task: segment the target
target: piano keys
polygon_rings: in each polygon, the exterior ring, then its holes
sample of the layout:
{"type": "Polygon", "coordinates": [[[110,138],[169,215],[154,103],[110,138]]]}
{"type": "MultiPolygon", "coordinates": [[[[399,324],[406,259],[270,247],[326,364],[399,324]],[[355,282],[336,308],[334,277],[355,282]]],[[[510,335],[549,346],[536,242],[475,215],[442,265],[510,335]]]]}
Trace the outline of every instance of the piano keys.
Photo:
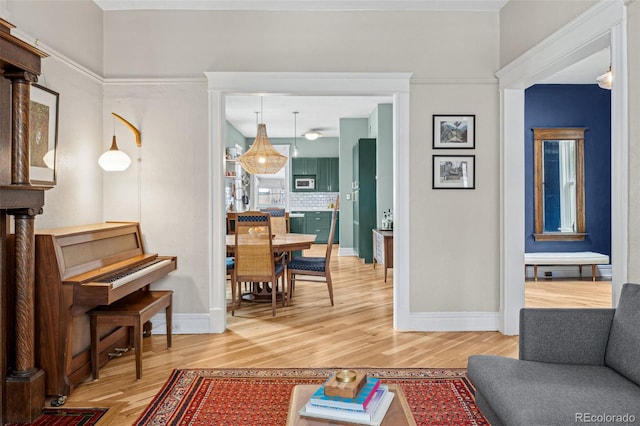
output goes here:
{"type": "MultiPolygon", "coordinates": [[[[100,224],[71,227],[37,232],[35,252],[36,274],[36,364],[46,372],[45,394],[64,397],[70,394],[75,386],[91,375],[90,353],[90,330],[87,312],[99,305],[108,305],[136,291],[143,291],[151,284],[177,268],[177,259],[173,256],[162,256],[145,252],[139,224],[134,222],[109,222],[100,224]]],[[[125,328],[109,330],[110,335],[101,343],[99,360],[106,360],[109,352],[114,352],[115,347],[128,347],[128,338],[125,328]]]]}

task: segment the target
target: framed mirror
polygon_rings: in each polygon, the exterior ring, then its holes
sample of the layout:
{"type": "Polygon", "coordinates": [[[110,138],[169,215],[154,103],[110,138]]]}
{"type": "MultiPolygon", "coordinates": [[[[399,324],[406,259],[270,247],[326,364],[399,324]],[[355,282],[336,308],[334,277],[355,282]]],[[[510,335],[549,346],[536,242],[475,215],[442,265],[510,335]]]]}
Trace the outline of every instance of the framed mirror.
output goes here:
{"type": "Polygon", "coordinates": [[[534,240],[539,241],[575,241],[584,240],[586,235],[585,212],[584,168],[584,138],[585,128],[534,128],[534,199],[535,217],[534,240]]]}

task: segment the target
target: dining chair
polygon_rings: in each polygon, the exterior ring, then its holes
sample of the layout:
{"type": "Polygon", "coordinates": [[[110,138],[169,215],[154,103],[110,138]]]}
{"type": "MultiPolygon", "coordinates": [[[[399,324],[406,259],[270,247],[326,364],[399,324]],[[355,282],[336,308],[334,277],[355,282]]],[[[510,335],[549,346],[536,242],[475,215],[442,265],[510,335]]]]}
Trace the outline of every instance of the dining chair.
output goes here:
{"type": "Polygon", "coordinates": [[[265,212],[270,214],[270,218],[273,234],[284,234],[290,232],[289,217],[289,212],[287,212],[281,208],[264,208],[259,211],[265,212]]]}
{"type": "Polygon", "coordinates": [[[226,276],[230,283],[232,292],[232,315],[234,314],[235,306],[235,294],[234,290],[235,282],[235,259],[231,256],[226,256],[226,276]]]}
{"type": "Polygon", "coordinates": [[[287,302],[287,290],[284,261],[284,257],[274,261],[272,243],[272,231],[269,213],[252,211],[252,212],[237,213],[235,227],[235,276],[232,288],[232,297],[233,301],[232,316],[235,312],[235,302],[238,301],[238,307],[240,307],[242,297],[241,293],[236,298],[236,293],[240,293],[240,283],[244,282],[261,283],[263,290],[268,290],[271,295],[272,313],[275,317],[279,281],[282,281],[281,296],[284,307],[287,302]]]}
{"type": "Polygon", "coordinates": [[[317,257],[293,256],[287,265],[287,279],[289,290],[288,298],[292,299],[296,281],[322,282],[326,282],[332,307],[334,305],[333,296],[333,290],[330,269],[330,261],[337,219],[337,215],[339,207],[339,195],[334,204],[334,208],[332,214],[331,224],[328,242],[327,244],[325,257],[317,257]],[[321,277],[319,278],[310,278],[312,277],[321,277]]]}

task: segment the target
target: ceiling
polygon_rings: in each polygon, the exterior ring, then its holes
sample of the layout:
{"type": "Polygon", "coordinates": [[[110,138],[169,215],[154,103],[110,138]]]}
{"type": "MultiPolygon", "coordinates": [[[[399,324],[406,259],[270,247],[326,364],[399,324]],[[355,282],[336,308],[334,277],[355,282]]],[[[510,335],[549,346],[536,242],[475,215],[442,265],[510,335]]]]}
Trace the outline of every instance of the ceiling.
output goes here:
{"type": "MultiPolygon", "coordinates": [[[[255,137],[257,127],[256,112],[263,111],[263,120],[267,127],[268,136],[272,138],[292,138],[294,134],[294,111],[298,111],[296,119],[296,136],[300,137],[306,131],[318,128],[325,137],[337,137],[339,133],[339,118],[367,118],[379,103],[392,103],[391,97],[370,97],[355,96],[349,97],[264,95],[233,95],[226,98],[226,118],[246,137],[255,137]]],[[[387,10],[473,10],[498,11],[509,0],[93,0],[104,11],[125,10],[387,10]]],[[[543,84],[594,84],[596,77],[608,69],[610,62],[609,47],[538,83],[543,84]]]]}
{"type": "Polygon", "coordinates": [[[454,10],[477,11],[497,11],[509,0],[93,0],[102,10],[454,10]]]}
{"type": "Polygon", "coordinates": [[[314,129],[319,131],[326,137],[339,137],[339,118],[366,118],[372,113],[378,104],[387,103],[392,103],[392,98],[388,96],[305,96],[268,95],[264,96],[254,95],[232,95],[225,98],[226,118],[232,124],[246,137],[255,137],[257,128],[256,113],[262,111],[262,117],[267,129],[267,133],[270,138],[293,138],[295,129],[296,136],[300,138],[303,133],[314,129]],[[296,110],[298,114],[294,117],[296,110]]]}

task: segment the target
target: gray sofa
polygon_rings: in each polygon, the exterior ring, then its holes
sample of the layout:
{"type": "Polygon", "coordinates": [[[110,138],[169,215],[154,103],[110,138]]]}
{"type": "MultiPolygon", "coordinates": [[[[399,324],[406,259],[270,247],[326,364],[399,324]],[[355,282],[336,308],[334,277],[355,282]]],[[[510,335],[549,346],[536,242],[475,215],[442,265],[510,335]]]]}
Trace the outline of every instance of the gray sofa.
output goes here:
{"type": "Polygon", "coordinates": [[[468,360],[468,376],[476,389],[476,403],[491,424],[512,426],[598,424],[640,424],[640,284],[624,284],[617,309],[521,309],[520,317],[519,359],[484,355],[471,356],[468,360]]]}

